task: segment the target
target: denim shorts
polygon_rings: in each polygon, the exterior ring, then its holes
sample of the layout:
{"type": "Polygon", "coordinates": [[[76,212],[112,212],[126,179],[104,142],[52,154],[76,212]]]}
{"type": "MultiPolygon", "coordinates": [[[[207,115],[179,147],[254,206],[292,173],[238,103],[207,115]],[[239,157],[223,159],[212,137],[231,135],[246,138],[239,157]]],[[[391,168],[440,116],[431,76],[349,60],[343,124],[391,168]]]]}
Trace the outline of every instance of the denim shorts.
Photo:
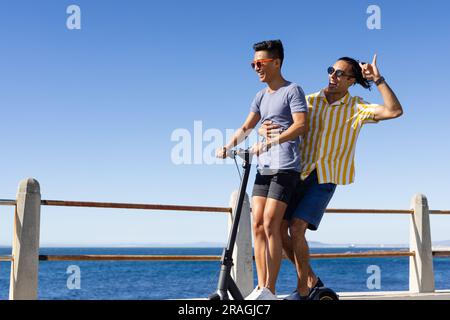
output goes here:
{"type": "Polygon", "coordinates": [[[262,175],[258,172],[256,175],[255,181],[253,189],[252,196],[256,196],[274,199],[289,204],[291,199],[300,180],[300,173],[293,170],[279,170],[276,174],[270,175],[262,175]]]}
{"type": "Polygon", "coordinates": [[[315,231],[317,230],[322,219],[324,213],[336,189],[336,184],[331,183],[321,184],[318,183],[317,173],[315,169],[306,179],[298,184],[284,215],[284,219],[289,221],[295,218],[302,220],[308,223],[308,229],[315,231]]]}

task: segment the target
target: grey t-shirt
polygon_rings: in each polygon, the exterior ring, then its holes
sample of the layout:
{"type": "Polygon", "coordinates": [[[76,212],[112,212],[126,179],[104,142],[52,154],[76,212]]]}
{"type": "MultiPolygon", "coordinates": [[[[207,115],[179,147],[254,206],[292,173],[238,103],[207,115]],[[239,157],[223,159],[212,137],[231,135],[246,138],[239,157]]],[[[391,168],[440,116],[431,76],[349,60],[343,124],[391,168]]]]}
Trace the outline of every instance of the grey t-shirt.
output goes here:
{"type": "MultiPolygon", "coordinates": [[[[251,105],[250,111],[261,114],[261,123],[267,120],[271,120],[275,124],[280,125],[283,131],[289,128],[293,123],[292,113],[307,112],[307,104],[303,90],[299,85],[287,81],[286,84],[274,92],[270,93],[267,88],[262,90],[257,93],[251,105]]],[[[273,174],[280,170],[290,170],[301,171],[301,162],[299,146],[301,137],[299,137],[294,140],[288,141],[281,144],[273,146],[268,152],[261,154],[258,158],[258,163],[257,168],[261,174],[273,174]]]]}

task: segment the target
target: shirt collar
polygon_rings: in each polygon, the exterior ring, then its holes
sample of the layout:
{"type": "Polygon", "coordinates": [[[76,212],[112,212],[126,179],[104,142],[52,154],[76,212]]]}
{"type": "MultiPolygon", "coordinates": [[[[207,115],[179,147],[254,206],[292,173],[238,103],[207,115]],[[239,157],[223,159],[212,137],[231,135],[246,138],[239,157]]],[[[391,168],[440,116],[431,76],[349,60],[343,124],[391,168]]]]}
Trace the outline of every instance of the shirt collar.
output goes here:
{"type": "MultiPolygon", "coordinates": [[[[335,106],[347,104],[352,98],[351,94],[348,91],[347,93],[344,97],[330,105],[331,106],[335,106]]],[[[324,93],[324,89],[322,89],[319,94],[319,97],[322,98],[328,103],[328,102],[324,93]]]]}

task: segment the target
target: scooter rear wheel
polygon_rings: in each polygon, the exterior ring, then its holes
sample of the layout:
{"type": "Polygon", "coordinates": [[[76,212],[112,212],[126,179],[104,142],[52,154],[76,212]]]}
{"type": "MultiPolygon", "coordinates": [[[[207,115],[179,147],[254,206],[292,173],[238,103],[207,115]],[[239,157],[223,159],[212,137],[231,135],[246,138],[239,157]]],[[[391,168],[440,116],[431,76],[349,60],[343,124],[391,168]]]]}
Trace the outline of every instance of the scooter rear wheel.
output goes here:
{"type": "Polygon", "coordinates": [[[332,290],[328,288],[320,288],[316,289],[311,298],[311,300],[316,300],[331,301],[335,301],[339,300],[339,298],[337,294],[332,290]]]}

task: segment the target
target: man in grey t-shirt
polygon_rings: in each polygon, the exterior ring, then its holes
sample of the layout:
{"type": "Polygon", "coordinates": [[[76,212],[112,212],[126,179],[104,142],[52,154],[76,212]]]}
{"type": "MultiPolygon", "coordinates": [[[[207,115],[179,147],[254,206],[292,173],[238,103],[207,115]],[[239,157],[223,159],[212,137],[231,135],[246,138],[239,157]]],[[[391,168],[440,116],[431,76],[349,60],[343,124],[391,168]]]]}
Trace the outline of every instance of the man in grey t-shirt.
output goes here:
{"type": "Polygon", "coordinates": [[[252,197],[252,207],[255,257],[258,279],[258,284],[254,291],[246,298],[250,300],[275,300],[275,286],[281,263],[282,252],[281,224],[288,203],[295,189],[299,177],[300,167],[299,136],[306,132],[306,117],[307,107],[303,90],[297,85],[286,81],[281,74],[281,68],[284,57],[284,50],[280,40],[258,42],[253,47],[255,51],[252,67],[257,74],[261,82],[265,82],[268,86],[257,94],[251,106],[251,110],[245,122],[236,132],[228,144],[217,150],[216,155],[220,158],[225,158],[228,150],[241,143],[251,132],[260,121],[272,120],[280,125],[284,131],[274,139],[268,137],[264,144],[258,144],[256,149],[259,155],[258,171],[255,180],[252,197]],[[262,172],[266,169],[273,170],[272,172],[262,172]],[[266,150],[260,146],[267,146],[266,150]]]}

